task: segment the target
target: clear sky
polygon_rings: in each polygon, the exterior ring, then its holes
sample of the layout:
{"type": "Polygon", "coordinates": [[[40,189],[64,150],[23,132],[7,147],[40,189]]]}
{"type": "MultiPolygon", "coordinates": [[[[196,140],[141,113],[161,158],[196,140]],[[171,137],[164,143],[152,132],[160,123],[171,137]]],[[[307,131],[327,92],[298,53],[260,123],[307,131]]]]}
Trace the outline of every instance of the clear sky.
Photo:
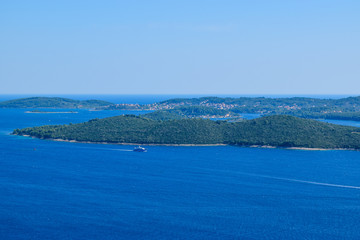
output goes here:
{"type": "Polygon", "coordinates": [[[201,0],[146,0],[128,1],[56,0],[32,1],[0,0],[0,94],[275,94],[360,94],[360,0],[201,0]]]}

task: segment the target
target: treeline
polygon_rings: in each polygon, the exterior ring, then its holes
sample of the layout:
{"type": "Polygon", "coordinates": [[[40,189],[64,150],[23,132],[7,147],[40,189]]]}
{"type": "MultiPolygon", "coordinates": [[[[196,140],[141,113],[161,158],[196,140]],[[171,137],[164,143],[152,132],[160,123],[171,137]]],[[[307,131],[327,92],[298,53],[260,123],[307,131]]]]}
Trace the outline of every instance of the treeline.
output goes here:
{"type": "Polygon", "coordinates": [[[159,103],[165,105],[176,105],[178,104],[186,106],[210,106],[216,108],[224,108],[231,112],[240,114],[243,113],[256,113],[264,115],[290,115],[305,118],[317,119],[321,118],[326,119],[351,120],[356,121],[360,121],[360,97],[351,97],[339,99],[324,99],[299,97],[289,98],[263,98],[265,97],[249,98],[244,97],[236,98],[203,97],[204,98],[196,98],[188,99],[184,98],[180,99],[172,99],[159,103]]]}
{"type": "Polygon", "coordinates": [[[32,97],[30,98],[25,98],[6,101],[0,103],[0,108],[58,108],[71,109],[84,108],[84,109],[104,107],[114,104],[109,102],[98,100],[75,100],[66,98],[50,97],[32,97]]]}
{"type": "Polygon", "coordinates": [[[155,120],[172,120],[170,119],[176,120],[190,118],[228,118],[238,116],[240,115],[229,111],[215,108],[211,107],[197,106],[180,106],[182,107],[177,107],[173,109],[155,111],[144,115],[142,116],[148,118],[155,120]]]}
{"type": "MultiPolygon", "coordinates": [[[[141,105],[137,104],[122,104],[112,105],[105,107],[100,107],[100,109],[125,110],[164,110],[188,107],[206,107],[216,109],[229,111],[233,114],[250,113],[254,113],[264,115],[290,115],[308,118],[322,118],[352,120],[358,120],[358,116],[360,112],[360,96],[358,97],[351,97],[339,99],[326,99],[299,97],[285,98],[246,97],[232,98],[209,97],[193,98],[181,98],[171,99],[157,103],[141,105]]],[[[163,116],[158,116],[160,120],[163,116]]]]}
{"type": "Polygon", "coordinates": [[[152,144],[226,144],[246,146],[251,145],[265,145],[287,147],[330,148],[343,148],[360,149],[360,128],[335,125],[316,121],[289,116],[269,116],[247,121],[239,122],[214,121],[205,119],[187,119],[160,121],[133,115],[126,115],[102,119],[95,119],[84,123],[67,125],[45,126],[14,130],[13,134],[22,135],[28,135],[40,138],[72,140],[94,142],[121,143],[152,144]]]}
{"type": "Polygon", "coordinates": [[[174,104],[193,105],[216,104],[236,105],[243,106],[252,106],[256,108],[259,107],[272,108],[282,106],[298,106],[302,108],[324,107],[343,108],[349,109],[360,108],[360,96],[356,97],[352,97],[337,99],[326,99],[314,98],[302,97],[280,98],[253,97],[226,98],[214,97],[188,98],[182,98],[172,99],[160,102],[159,104],[174,104]]]}

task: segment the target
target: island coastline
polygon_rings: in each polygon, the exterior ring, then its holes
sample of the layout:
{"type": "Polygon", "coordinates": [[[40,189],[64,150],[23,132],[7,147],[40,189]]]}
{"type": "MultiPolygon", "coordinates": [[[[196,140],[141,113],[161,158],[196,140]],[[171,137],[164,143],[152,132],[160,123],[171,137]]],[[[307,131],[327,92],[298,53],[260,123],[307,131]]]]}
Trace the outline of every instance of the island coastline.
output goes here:
{"type": "Polygon", "coordinates": [[[319,148],[297,147],[285,147],[265,145],[245,145],[225,144],[221,143],[217,144],[171,144],[149,143],[132,143],[100,142],[83,141],[73,140],[58,139],[48,138],[41,138],[33,136],[27,135],[20,135],[11,133],[13,134],[10,135],[28,137],[42,140],[46,140],[58,142],[78,143],[87,144],[92,144],[115,145],[120,145],[139,146],[137,145],[146,146],[162,146],[185,147],[206,147],[225,146],[229,146],[245,148],[271,149],[281,149],[290,150],[313,151],[347,151],[345,150],[352,151],[359,151],[358,149],[352,148],[319,148]]]}

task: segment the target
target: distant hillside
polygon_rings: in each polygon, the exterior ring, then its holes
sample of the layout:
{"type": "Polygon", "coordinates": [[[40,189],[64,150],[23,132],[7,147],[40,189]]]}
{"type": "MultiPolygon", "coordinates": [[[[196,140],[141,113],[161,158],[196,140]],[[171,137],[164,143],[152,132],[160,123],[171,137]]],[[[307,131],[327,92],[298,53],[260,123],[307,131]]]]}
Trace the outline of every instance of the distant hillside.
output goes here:
{"type": "Polygon", "coordinates": [[[250,97],[228,98],[211,97],[191,98],[192,99],[186,98],[170,99],[154,104],[157,108],[161,108],[164,106],[168,107],[185,106],[200,106],[215,107],[221,109],[225,109],[241,113],[266,113],[281,114],[299,110],[311,112],[353,112],[360,111],[360,96],[356,97],[351,97],[339,99],[329,99],[309,98],[303,97],[281,98],[250,97]]]}
{"type": "Polygon", "coordinates": [[[142,117],[154,120],[164,121],[169,120],[173,120],[188,119],[189,117],[183,115],[178,113],[172,112],[171,112],[168,110],[158,110],[160,111],[156,111],[142,115],[142,117]]]}
{"type": "Polygon", "coordinates": [[[50,97],[33,97],[29,98],[25,98],[6,101],[0,103],[0,108],[66,108],[70,109],[83,108],[87,109],[88,108],[95,108],[107,106],[114,104],[109,102],[98,100],[75,100],[66,98],[50,97]]]}
{"type": "Polygon", "coordinates": [[[326,99],[299,97],[285,98],[246,97],[232,98],[209,97],[193,98],[183,98],[171,99],[156,103],[143,105],[137,104],[117,104],[99,108],[106,110],[167,110],[182,107],[206,107],[229,111],[236,113],[254,113],[264,115],[291,115],[306,118],[325,118],[349,120],[358,120],[360,113],[360,96],[337,99],[326,99]]]}
{"type": "Polygon", "coordinates": [[[101,119],[95,119],[84,123],[67,125],[45,126],[14,130],[13,134],[22,135],[28,135],[40,138],[51,139],[58,139],[97,142],[118,143],[155,144],[226,144],[246,146],[251,145],[264,145],[286,147],[329,148],[343,148],[360,149],[360,128],[342,126],[289,116],[270,116],[242,122],[231,123],[224,121],[216,121],[201,119],[186,119],[162,121],[157,121],[142,117],[133,115],[126,115],[101,119]]]}
{"type": "Polygon", "coordinates": [[[173,109],[154,111],[156,112],[149,113],[142,116],[148,118],[155,120],[163,120],[161,121],[174,119],[199,118],[228,118],[238,116],[240,115],[229,111],[215,108],[211,107],[197,106],[183,106],[181,107],[177,107],[173,109]]]}
{"type": "Polygon", "coordinates": [[[228,97],[224,98],[218,97],[185,98],[179,98],[166,100],[158,103],[160,104],[171,105],[169,104],[186,106],[203,105],[203,106],[221,104],[226,108],[239,107],[261,107],[259,108],[267,107],[269,108],[281,106],[296,106],[299,108],[327,107],[333,106],[331,107],[354,108],[360,108],[360,96],[355,97],[350,97],[338,99],[326,99],[316,98],[300,97],[280,98],[258,97],[246,97],[232,98],[228,97]]]}

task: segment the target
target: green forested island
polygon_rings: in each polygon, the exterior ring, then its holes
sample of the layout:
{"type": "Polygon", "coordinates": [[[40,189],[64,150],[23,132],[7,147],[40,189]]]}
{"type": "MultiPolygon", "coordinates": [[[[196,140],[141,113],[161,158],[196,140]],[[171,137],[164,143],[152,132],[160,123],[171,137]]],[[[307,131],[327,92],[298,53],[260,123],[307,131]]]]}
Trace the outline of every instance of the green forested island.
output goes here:
{"type": "Polygon", "coordinates": [[[339,148],[350,149],[360,149],[360,129],[355,127],[342,126],[330,124],[312,120],[283,115],[278,115],[262,117],[257,119],[239,122],[214,121],[200,118],[169,120],[161,121],[133,115],[125,115],[101,119],[94,119],[80,124],[60,125],[51,125],[14,130],[13,134],[18,135],[26,135],[46,139],[54,139],[71,140],[87,142],[114,143],[153,144],[225,144],[241,146],[250,146],[254,145],[284,147],[322,148],[329,149],[335,149],[339,148]]]}
{"type": "Polygon", "coordinates": [[[2,102],[0,102],[0,108],[53,108],[76,109],[82,109],[80,108],[86,109],[104,107],[114,104],[109,102],[98,100],[75,100],[66,98],[52,97],[33,97],[29,98],[16,99],[2,102]]]}

